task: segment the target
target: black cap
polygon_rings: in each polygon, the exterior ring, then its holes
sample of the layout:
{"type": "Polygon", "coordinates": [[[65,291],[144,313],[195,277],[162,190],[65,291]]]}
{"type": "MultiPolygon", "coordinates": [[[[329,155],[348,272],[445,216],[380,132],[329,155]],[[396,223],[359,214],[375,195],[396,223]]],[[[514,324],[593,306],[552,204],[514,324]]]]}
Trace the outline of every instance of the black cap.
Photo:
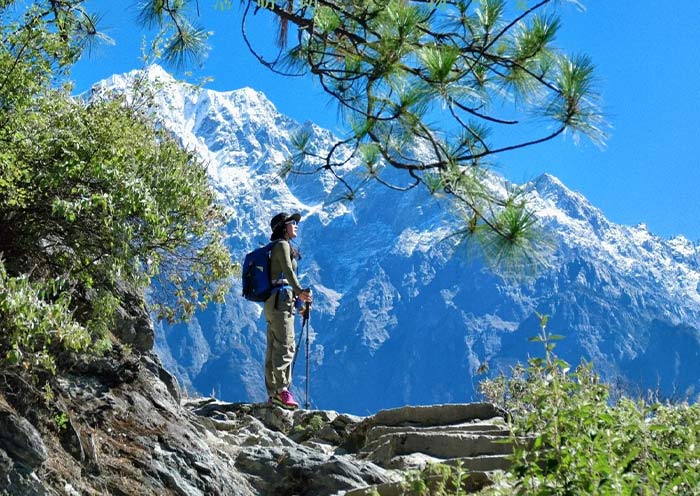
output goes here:
{"type": "Polygon", "coordinates": [[[273,217],[270,222],[270,226],[273,232],[278,228],[285,223],[293,220],[298,223],[301,219],[301,215],[298,213],[289,214],[285,212],[281,212],[273,217]]]}

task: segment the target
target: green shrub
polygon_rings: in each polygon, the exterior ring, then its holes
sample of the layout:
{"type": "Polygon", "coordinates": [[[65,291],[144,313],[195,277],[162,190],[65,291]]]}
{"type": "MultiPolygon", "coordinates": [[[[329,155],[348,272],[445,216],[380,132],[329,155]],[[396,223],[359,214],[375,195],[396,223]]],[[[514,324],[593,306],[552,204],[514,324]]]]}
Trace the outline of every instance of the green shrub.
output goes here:
{"type": "Polygon", "coordinates": [[[98,351],[107,345],[115,314],[126,292],[139,295],[152,285],[153,310],[161,317],[172,320],[185,319],[214,299],[220,301],[229,290],[234,267],[224,242],[225,217],[208,182],[206,166],[148,114],[147,98],[119,98],[85,101],[70,96],[69,89],[56,84],[79,55],[93,24],[79,2],[0,2],[0,172],[0,324],[0,364],[54,370],[56,355],[63,350],[98,351]]]}
{"type": "Polygon", "coordinates": [[[469,493],[468,486],[469,472],[462,467],[461,463],[456,464],[455,466],[437,463],[438,464],[428,464],[422,471],[412,471],[408,473],[406,478],[402,485],[402,494],[406,496],[464,496],[469,493]]]}
{"type": "Polygon", "coordinates": [[[39,367],[51,371],[55,370],[53,351],[58,347],[75,351],[84,351],[92,342],[90,334],[87,329],[73,320],[65,293],[52,302],[48,302],[43,299],[44,285],[40,283],[32,283],[26,275],[12,277],[7,275],[4,265],[0,259],[0,328],[4,331],[0,341],[0,357],[4,357],[8,365],[23,365],[25,369],[39,367]]]}
{"type": "Polygon", "coordinates": [[[600,382],[591,365],[583,363],[573,370],[553,353],[555,336],[546,332],[546,317],[542,317],[541,335],[537,339],[545,346],[545,358],[530,359],[527,367],[517,367],[511,377],[500,377],[482,382],[482,390],[488,399],[500,404],[512,413],[512,438],[516,445],[507,485],[497,485],[485,492],[491,494],[547,495],[600,494],[619,495],[700,494],[700,479],[698,472],[700,461],[700,407],[695,404],[649,404],[643,400],[624,397],[613,403],[610,399],[609,386],[600,382]]]}

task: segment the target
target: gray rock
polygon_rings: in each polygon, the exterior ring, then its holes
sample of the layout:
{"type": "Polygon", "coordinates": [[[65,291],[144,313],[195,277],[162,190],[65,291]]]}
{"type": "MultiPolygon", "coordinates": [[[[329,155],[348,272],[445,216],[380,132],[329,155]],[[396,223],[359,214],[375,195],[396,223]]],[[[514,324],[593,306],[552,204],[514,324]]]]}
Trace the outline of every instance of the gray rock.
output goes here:
{"type": "Polygon", "coordinates": [[[153,353],[145,353],[141,358],[141,362],[151,371],[157,375],[160,381],[164,384],[176,403],[180,403],[181,399],[181,391],[177,380],[174,375],[169,372],[163,367],[159,357],[153,353]]]}
{"type": "Polygon", "coordinates": [[[386,411],[364,418],[328,411],[306,410],[289,411],[267,404],[228,403],[209,398],[181,400],[177,383],[150,352],[134,356],[118,347],[103,357],[73,358],[74,368],[56,379],[56,392],[70,419],[68,427],[45,445],[34,427],[8,407],[0,410],[0,480],[9,489],[1,496],[19,494],[173,494],[181,496],[227,495],[254,496],[325,496],[357,491],[361,494],[396,494],[407,469],[423,469],[430,463],[461,463],[474,479],[488,483],[488,472],[507,467],[507,459],[502,454],[510,451],[510,445],[496,442],[509,434],[501,415],[492,405],[438,405],[430,407],[405,407],[386,411]]]}
{"type": "Polygon", "coordinates": [[[77,429],[72,419],[69,418],[63,427],[59,436],[60,442],[64,449],[79,462],[83,462],[85,459],[85,450],[81,439],[77,429]]]}
{"type": "Polygon", "coordinates": [[[43,464],[48,455],[46,448],[39,432],[24,418],[19,416],[8,409],[0,405],[0,444],[5,452],[14,462],[25,466],[31,469],[38,467],[43,464]]]}
{"type": "Polygon", "coordinates": [[[452,425],[430,426],[426,427],[416,426],[374,426],[366,433],[365,443],[368,444],[387,434],[431,432],[438,433],[460,433],[483,434],[498,436],[506,436],[510,433],[508,429],[504,424],[496,423],[491,419],[483,422],[475,422],[452,425]]]}
{"type": "Polygon", "coordinates": [[[509,458],[510,454],[498,454],[496,455],[484,455],[473,457],[463,457],[445,461],[446,464],[455,465],[458,463],[466,470],[480,472],[489,472],[499,470],[507,470],[511,465],[511,461],[509,458]]]}
{"type": "Polygon", "coordinates": [[[470,457],[484,455],[507,454],[512,453],[512,446],[508,443],[503,443],[503,436],[478,435],[459,433],[448,433],[412,432],[406,433],[387,434],[381,437],[365,449],[366,458],[382,466],[386,465],[394,456],[407,455],[413,453],[422,453],[438,458],[445,459],[457,457],[470,457]]]}
{"type": "Polygon", "coordinates": [[[3,487],[9,485],[9,479],[10,473],[13,468],[14,464],[12,460],[2,448],[0,448],[0,487],[3,487]]]}
{"type": "Polygon", "coordinates": [[[316,433],[313,436],[313,438],[335,444],[337,445],[341,443],[343,439],[342,438],[340,433],[334,428],[332,424],[328,424],[323,427],[316,433]]]}
{"type": "Polygon", "coordinates": [[[42,496],[46,494],[44,486],[32,470],[22,465],[16,465],[3,449],[0,449],[0,496],[42,496]]]}
{"type": "Polygon", "coordinates": [[[298,445],[293,447],[266,449],[257,446],[243,451],[237,458],[236,468],[252,477],[251,480],[260,494],[285,496],[298,495],[314,496],[329,495],[345,490],[396,480],[397,476],[371,463],[359,461],[348,456],[330,456],[305,446],[298,445]]]}
{"type": "Polygon", "coordinates": [[[421,406],[407,406],[393,409],[383,410],[366,420],[376,425],[392,426],[409,425],[435,426],[464,423],[469,421],[489,419],[496,417],[501,417],[505,414],[494,405],[489,403],[470,403],[466,404],[452,404],[421,406]]]}
{"type": "MultiPolygon", "coordinates": [[[[86,366],[72,374],[64,374],[58,381],[58,386],[84,450],[84,460],[80,462],[62,453],[54,453],[69,469],[54,472],[50,481],[44,480],[51,488],[63,488],[67,483],[80,494],[137,494],[152,495],[169,493],[189,496],[230,495],[252,496],[256,494],[243,475],[233,469],[237,446],[224,442],[211,419],[198,417],[180,405],[168,373],[162,369],[159,361],[147,354],[130,365],[132,376],[129,382],[118,382],[108,376],[107,365],[114,371],[124,367],[123,361],[113,356],[103,357],[96,367],[86,366]]],[[[59,495],[66,492],[58,489],[59,495]]]]}
{"type": "Polygon", "coordinates": [[[489,483],[489,472],[506,468],[510,465],[506,455],[512,451],[511,445],[501,441],[510,435],[500,411],[490,404],[455,404],[424,407],[405,407],[381,412],[366,418],[343,415],[336,412],[299,410],[291,412],[263,404],[235,404],[209,400],[187,402],[197,414],[214,423],[215,427],[226,433],[226,441],[241,448],[235,459],[235,466],[261,495],[281,495],[372,494],[373,489],[382,494],[399,494],[401,474],[409,470],[422,470],[434,463],[459,464],[472,475],[466,487],[476,490],[489,483]],[[354,444],[355,450],[346,449],[354,444]]]}
{"type": "Polygon", "coordinates": [[[122,304],[117,309],[115,323],[112,333],[124,343],[129,345],[135,350],[143,353],[152,351],[155,339],[155,334],[151,317],[146,307],[144,299],[142,294],[118,281],[115,292],[122,304]]]}
{"type": "Polygon", "coordinates": [[[214,401],[207,401],[193,409],[193,413],[205,417],[211,417],[218,413],[225,414],[227,418],[234,419],[249,416],[258,419],[266,428],[283,432],[290,432],[294,426],[294,412],[270,405],[266,403],[251,404],[241,403],[230,403],[213,400],[214,401]]]}

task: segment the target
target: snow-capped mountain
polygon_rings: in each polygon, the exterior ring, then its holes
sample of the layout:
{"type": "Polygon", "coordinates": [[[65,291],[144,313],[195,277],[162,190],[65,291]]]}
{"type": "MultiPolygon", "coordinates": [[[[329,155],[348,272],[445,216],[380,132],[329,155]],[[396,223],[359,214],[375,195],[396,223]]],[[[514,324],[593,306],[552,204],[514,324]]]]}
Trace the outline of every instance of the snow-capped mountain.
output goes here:
{"type": "MultiPolygon", "coordinates": [[[[264,95],[248,88],[222,93],[178,83],[155,65],[147,70],[148,80],[159,81],[158,112],[165,125],[207,161],[212,182],[234,214],[229,226],[230,248],[235,260],[268,239],[270,217],[281,210],[303,213],[298,245],[303,255],[300,265],[302,284],[313,286],[315,298],[311,321],[310,388],[313,406],[363,414],[398,405],[474,400],[479,368],[488,363],[491,375],[533,355],[542,355],[541,346],[527,342],[540,329],[537,313],[550,315],[549,330],[566,336],[555,351],[574,365],[581,357],[595,362],[598,372],[639,392],[651,388],[665,395],[683,396],[700,386],[700,247],[681,237],[663,241],[645,228],[615,225],[581,195],[571,191],[553,176],[544,175],[526,185],[531,202],[556,243],[545,270],[528,279],[515,282],[497,276],[447,236],[458,227],[449,208],[418,188],[402,194],[378,185],[368,187],[355,202],[342,202],[343,189],[329,176],[293,177],[285,182],[278,180],[276,167],[289,157],[292,134],[303,125],[281,115],[264,95]]],[[[187,388],[231,401],[256,401],[265,399],[263,372],[265,326],[259,305],[245,301],[236,285],[224,304],[211,307],[183,326],[157,325],[158,352],[187,388]]],[[[123,91],[136,72],[98,83],[92,92],[123,91]]],[[[331,133],[307,122],[313,145],[323,150],[334,143],[331,133]]],[[[302,343],[293,382],[300,393],[304,387],[304,347],[302,343]]]]}

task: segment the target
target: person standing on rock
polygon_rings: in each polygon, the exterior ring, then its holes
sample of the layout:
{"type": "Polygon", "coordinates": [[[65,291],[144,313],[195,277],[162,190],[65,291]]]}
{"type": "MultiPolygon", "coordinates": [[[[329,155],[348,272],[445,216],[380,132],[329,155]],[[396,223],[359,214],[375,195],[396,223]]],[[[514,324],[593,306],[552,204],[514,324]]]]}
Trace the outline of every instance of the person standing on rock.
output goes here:
{"type": "Polygon", "coordinates": [[[300,252],[292,245],[291,240],[297,237],[298,224],[301,218],[300,213],[288,214],[282,211],[271,219],[270,226],[272,230],[271,241],[277,241],[272,249],[270,256],[270,272],[275,288],[264,304],[264,313],[267,324],[267,344],[265,364],[265,382],[270,403],[288,409],[295,409],[299,407],[289,390],[292,379],[292,366],[295,350],[294,320],[297,307],[312,302],[311,289],[302,289],[296,276],[297,260],[301,259],[300,252]]]}

